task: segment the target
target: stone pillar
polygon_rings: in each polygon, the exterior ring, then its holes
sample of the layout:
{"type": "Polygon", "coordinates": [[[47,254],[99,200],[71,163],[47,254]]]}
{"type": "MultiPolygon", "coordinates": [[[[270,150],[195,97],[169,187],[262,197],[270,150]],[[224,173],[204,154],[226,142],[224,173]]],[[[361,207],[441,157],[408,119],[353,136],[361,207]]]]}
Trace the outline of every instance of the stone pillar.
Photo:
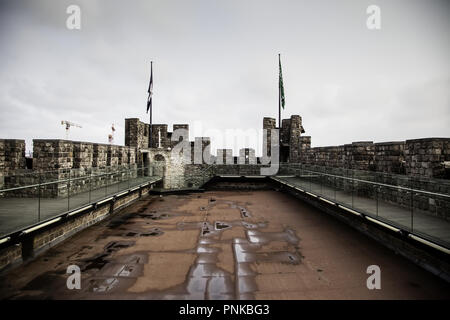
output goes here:
{"type": "MultiPolygon", "coordinates": [[[[33,142],[33,169],[37,172],[39,172],[42,181],[55,181],[69,178],[74,164],[74,144],[72,141],[64,140],[51,140],[35,139],[33,142]]],[[[41,195],[44,197],[50,197],[67,196],[68,190],[68,183],[64,182],[51,184],[41,187],[41,195]]]]}
{"type": "Polygon", "coordinates": [[[271,129],[275,129],[276,127],[276,119],[274,118],[264,117],[263,120],[263,129],[267,129],[267,131],[266,144],[263,143],[263,157],[267,155],[267,156],[271,157],[271,129]]]}
{"type": "Polygon", "coordinates": [[[243,148],[239,150],[239,164],[256,164],[257,162],[255,154],[255,150],[251,148],[243,148]]]}
{"type": "Polygon", "coordinates": [[[125,145],[128,146],[135,147],[139,149],[148,148],[149,132],[149,124],[142,122],[137,118],[129,118],[125,120],[125,145]]]}
{"type": "Polygon", "coordinates": [[[298,115],[292,115],[290,119],[290,123],[289,144],[289,162],[294,163],[295,163],[299,162],[300,144],[300,139],[301,133],[305,132],[304,131],[302,125],[302,118],[298,115]]]}
{"type": "Polygon", "coordinates": [[[311,136],[301,136],[299,140],[300,147],[299,150],[299,161],[305,163],[307,160],[307,153],[311,147],[311,136]]]}
{"type": "Polygon", "coordinates": [[[55,140],[33,139],[33,169],[40,171],[45,171],[57,169],[69,169],[73,167],[73,142],[66,140],[55,140]]]}
{"type": "Polygon", "coordinates": [[[289,145],[290,133],[290,119],[282,119],[282,127],[280,133],[280,138],[282,145],[289,145]]]}
{"type": "Polygon", "coordinates": [[[93,143],[93,162],[92,167],[101,168],[103,168],[107,166],[108,151],[107,152],[108,145],[104,144],[93,143]]]}
{"type": "Polygon", "coordinates": [[[115,145],[108,145],[107,148],[107,166],[115,167],[119,165],[119,146],[115,145]]]}
{"type": "Polygon", "coordinates": [[[217,159],[216,163],[219,164],[233,164],[233,160],[232,149],[217,149],[217,159]]]}
{"type": "Polygon", "coordinates": [[[128,152],[129,152],[128,157],[129,162],[127,162],[131,165],[137,164],[136,163],[136,148],[134,147],[129,147],[128,152]]]}
{"type": "Polygon", "coordinates": [[[16,139],[0,139],[0,188],[4,187],[5,183],[4,181],[4,177],[14,175],[18,171],[26,168],[25,155],[25,141],[16,139]]]}
{"type": "Polygon", "coordinates": [[[94,147],[92,143],[84,142],[73,142],[73,168],[88,169],[92,168],[93,161],[94,147]]]}

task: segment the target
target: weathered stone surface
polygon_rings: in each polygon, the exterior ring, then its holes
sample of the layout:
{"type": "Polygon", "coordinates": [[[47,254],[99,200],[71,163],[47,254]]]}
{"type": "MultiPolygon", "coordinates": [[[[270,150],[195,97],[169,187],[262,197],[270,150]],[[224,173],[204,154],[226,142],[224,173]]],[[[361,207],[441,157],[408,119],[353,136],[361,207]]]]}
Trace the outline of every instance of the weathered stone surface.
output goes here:
{"type": "Polygon", "coordinates": [[[217,156],[216,161],[215,163],[219,165],[224,164],[233,164],[233,156],[232,149],[217,149],[217,156]]]}
{"type": "Polygon", "coordinates": [[[238,164],[256,164],[257,162],[255,154],[255,150],[251,148],[241,148],[239,152],[239,157],[238,164]]]}
{"type": "Polygon", "coordinates": [[[263,120],[263,129],[266,130],[266,142],[265,146],[263,143],[263,156],[267,155],[267,156],[271,157],[271,129],[275,129],[276,127],[276,121],[274,118],[264,117],[263,120]]]}
{"type": "Polygon", "coordinates": [[[404,153],[406,174],[413,176],[423,176],[441,178],[447,177],[447,174],[444,162],[450,161],[450,138],[426,138],[422,139],[406,140],[404,153]]]}
{"type": "Polygon", "coordinates": [[[374,162],[376,171],[392,173],[405,174],[405,160],[404,156],[405,142],[403,141],[398,142],[389,142],[375,143],[375,157],[374,162]]]}

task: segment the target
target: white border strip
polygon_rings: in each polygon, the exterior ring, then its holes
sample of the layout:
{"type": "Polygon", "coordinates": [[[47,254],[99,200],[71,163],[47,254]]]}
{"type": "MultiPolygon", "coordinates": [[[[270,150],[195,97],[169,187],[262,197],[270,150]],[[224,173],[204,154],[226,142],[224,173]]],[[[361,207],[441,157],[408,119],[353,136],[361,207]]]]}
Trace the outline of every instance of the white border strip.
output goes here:
{"type": "Polygon", "coordinates": [[[332,205],[337,205],[335,203],[326,199],[322,197],[319,197],[319,199],[323,201],[332,205]]]}
{"type": "Polygon", "coordinates": [[[2,244],[8,242],[11,238],[10,237],[6,237],[1,239],[0,240],[0,244],[2,244]]]}
{"type": "Polygon", "coordinates": [[[91,205],[86,206],[75,211],[69,213],[68,216],[71,216],[83,211],[84,211],[93,207],[92,203],[91,205]]]}
{"type": "Polygon", "coordinates": [[[31,228],[27,229],[22,232],[22,234],[27,234],[39,229],[46,226],[54,223],[62,219],[60,218],[62,217],[57,217],[59,218],[56,218],[41,224],[31,228]]]}
{"type": "Polygon", "coordinates": [[[97,202],[97,205],[100,205],[113,199],[113,197],[108,197],[110,198],[107,198],[99,202],[97,202]]]}
{"type": "Polygon", "coordinates": [[[129,191],[128,190],[123,192],[122,192],[116,195],[116,197],[119,197],[123,195],[128,193],[129,191]]]}
{"type": "Polygon", "coordinates": [[[400,232],[400,229],[394,227],[388,224],[382,222],[376,219],[372,218],[368,216],[365,216],[366,219],[370,221],[380,225],[395,232],[400,232]]]}
{"type": "Polygon", "coordinates": [[[356,215],[361,216],[361,213],[358,212],[348,208],[339,204],[338,203],[338,207],[339,207],[351,213],[356,215]]]}
{"type": "Polygon", "coordinates": [[[446,248],[431,242],[415,235],[411,234],[409,234],[408,237],[429,246],[434,248],[447,254],[450,254],[450,250],[446,248]]]}

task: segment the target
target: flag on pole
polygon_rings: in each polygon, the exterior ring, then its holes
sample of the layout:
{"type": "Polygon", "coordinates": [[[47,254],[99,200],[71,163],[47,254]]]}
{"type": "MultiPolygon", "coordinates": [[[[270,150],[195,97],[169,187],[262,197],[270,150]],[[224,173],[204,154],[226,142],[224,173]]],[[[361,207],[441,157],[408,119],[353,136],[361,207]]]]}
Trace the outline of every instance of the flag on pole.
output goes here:
{"type": "Polygon", "coordinates": [[[284,110],[285,103],[285,99],[283,83],[282,72],[281,61],[280,54],[279,57],[279,89],[281,104],[281,106],[284,110]]]}
{"type": "Polygon", "coordinates": [[[151,109],[152,103],[153,85],[152,67],[152,62],[151,65],[151,74],[149,86],[148,91],[149,97],[148,95],[147,106],[147,114],[150,109],[151,109]]]}

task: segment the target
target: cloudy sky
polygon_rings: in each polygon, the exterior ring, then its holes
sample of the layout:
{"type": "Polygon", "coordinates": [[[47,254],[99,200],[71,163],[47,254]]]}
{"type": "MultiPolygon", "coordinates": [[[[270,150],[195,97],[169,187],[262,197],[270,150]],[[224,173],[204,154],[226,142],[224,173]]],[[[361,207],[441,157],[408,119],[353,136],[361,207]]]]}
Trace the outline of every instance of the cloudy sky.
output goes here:
{"type": "MultiPolygon", "coordinates": [[[[69,139],[106,143],[112,122],[116,127],[115,143],[124,144],[124,119],[134,117],[147,121],[146,105],[150,60],[154,60],[154,123],[188,123],[200,133],[209,134],[213,130],[260,130],[264,116],[278,117],[278,52],[282,55],[286,100],[283,118],[297,113],[302,116],[306,134],[312,136],[312,146],[336,145],[364,140],[379,142],[425,137],[450,137],[450,36],[450,1],[400,0],[294,1],[236,0],[84,1],[0,0],[0,138],[26,139],[28,150],[34,138],[65,138],[65,130],[59,121],[67,120],[80,124],[84,127],[71,129],[69,139]],[[367,7],[373,3],[381,8],[381,30],[370,30],[366,27],[367,7]],[[74,4],[81,8],[81,30],[70,30],[66,27],[67,7],[74,4]]],[[[212,147],[231,147],[224,142],[215,141],[212,147]]]]}

